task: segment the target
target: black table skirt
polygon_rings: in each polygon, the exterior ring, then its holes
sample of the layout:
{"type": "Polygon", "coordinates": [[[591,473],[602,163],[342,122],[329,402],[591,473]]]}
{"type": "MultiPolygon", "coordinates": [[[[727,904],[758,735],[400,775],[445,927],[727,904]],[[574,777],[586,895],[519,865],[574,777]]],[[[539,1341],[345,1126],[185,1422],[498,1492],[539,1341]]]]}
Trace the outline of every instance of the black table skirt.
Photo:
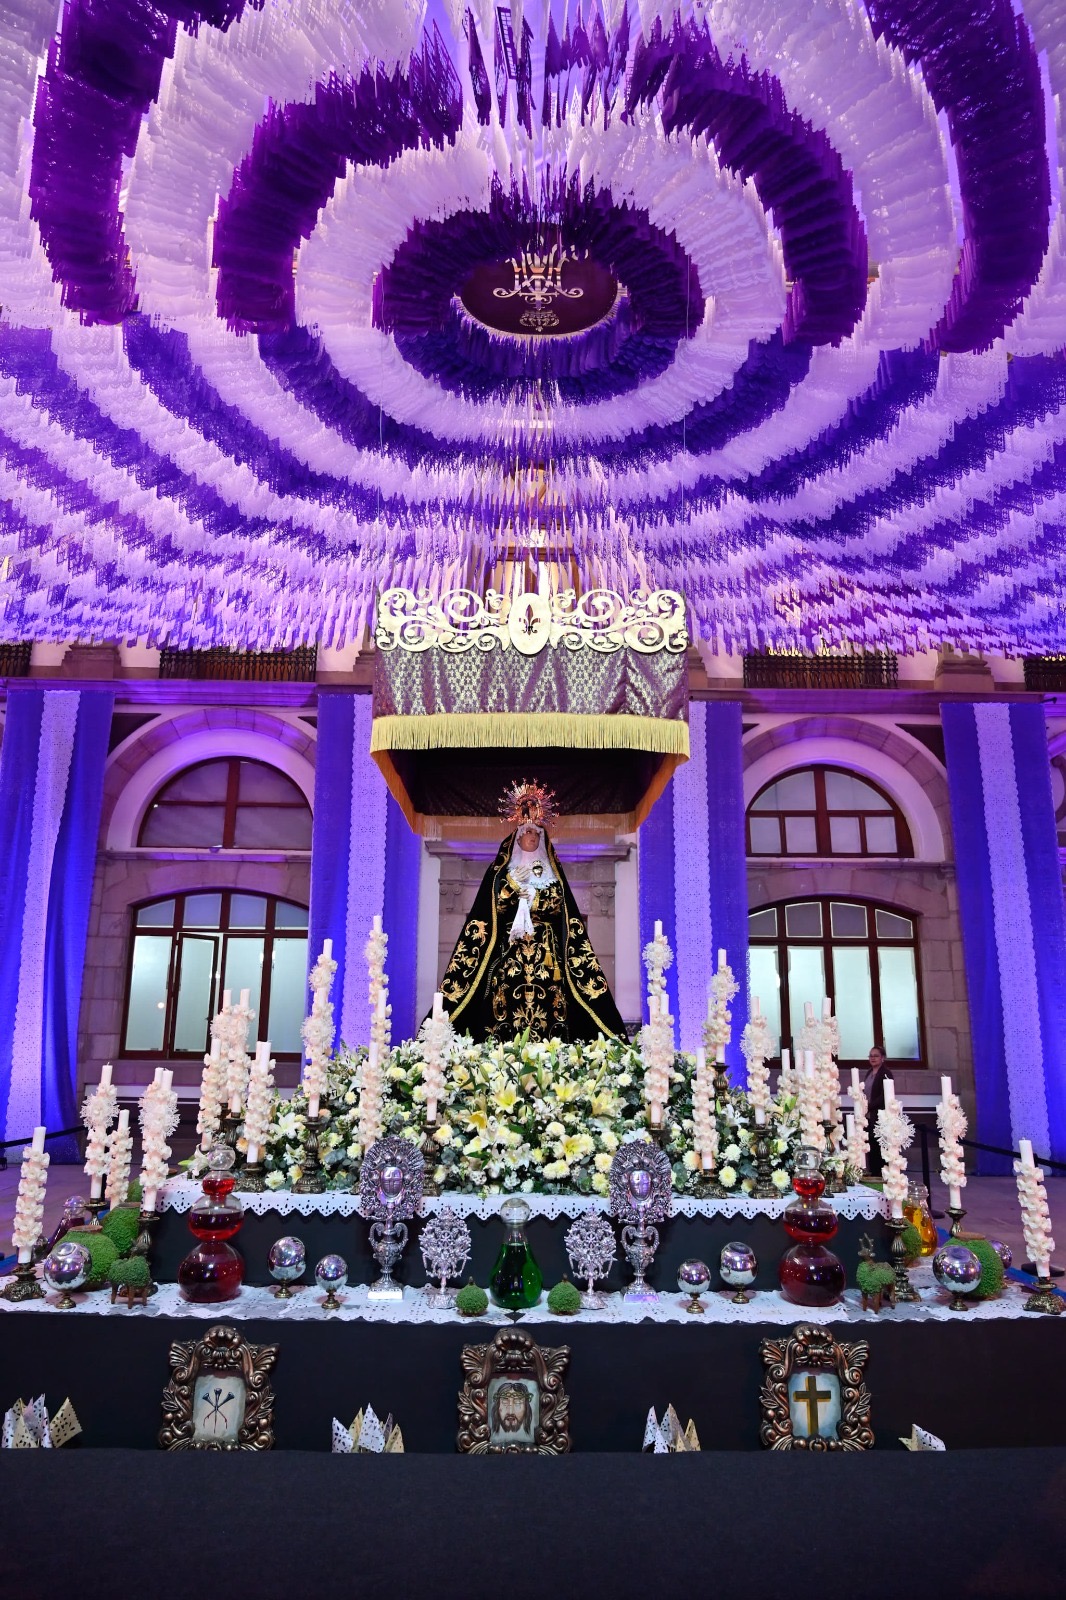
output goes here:
{"type": "Polygon", "coordinates": [[[4,1452],[0,1458],[0,1503],[4,1511],[3,1573],[9,1593],[33,1600],[63,1596],[94,1600],[144,1587],[153,1600],[187,1600],[187,1596],[395,1600],[418,1594],[432,1600],[646,1599],[663,1595],[722,1594],[733,1600],[998,1600],[1061,1597],[1066,1528],[1066,1452],[992,1450],[913,1456],[899,1449],[856,1456],[807,1458],[796,1455],[645,1457],[636,1454],[537,1459],[494,1458],[147,1455],[122,1451],[4,1452]]]}
{"type": "MultiPolygon", "coordinates": [[[[1018,1320],[897,1323],[885,1313],[860,1325],[837,1325],[837,1337],[869,1340],[868,1380],[877,1445],[891,1448],[916,1422],[941,1436],[950,1447],[1066,1445],[1066,1320],[1031,1315],[1018,1320]]],[[[568,1387],[573,1447],[581,1453],[638,1449],[648,1408],[674,1404],[683,1422],[692,1416],[706,1450],[758,1451],[758,1395],[762,1380],[761,1339],[780,1330],[764,1324],[635,1324],[604,1326],[563,1319],[528,1324],[540,1344],[570,1346],[568,1387]]],[[[382,1417],[393,1411],[410,1452],[454,1453],[462,1345],[487,1342],[495,1330],[478,1322],[412,1325],[360,1322],[247,1320],[236,1324],[252,1343],[277,1343],[275,1431],[279,1449],[328,1451],[332,1416],[347,1422],[369,1401],[382,1417]]],[[[104,1317],[12,1310],[0,1313],[0,1364],[7,1403],[44,1392],[53,1407],[69,1394],[91,1446],[155,1449],[171,1341],[202,1338],[207,1320],[155,1318],[136,1310],[104,1317]]]]}
{"type": "MultiPolygon", "coordinates": [[[[751,1220],[743,1217],[674,1217],[659,1225],[661,1244],[649,1276],[656,1288],[675,1290],[679,1264],[688,1257],[702,1258],[711,1267],[714,1284],[719,1284],[718,1265],[722,1246],[735,1239],[746,1240],[755,1251],[759,1266],[756,1288],[776,1289],[778,1261],[791,1244],[779,1219],[760,1214],[751,1220]]],[[[246,1282],[255,1286],[272,1282],[266,1260],[271,1243],[285,1234],[297,1235],[306,1243],[308,1279],[321,1256],[334,1251],[346,1258],[352,1283],[372,1281],[379,1273],[368,1245],[368,1224],[357,1216],[248,1213],[235,1242],[246,1262],[246,1282]]],[[[197,1243],[188,1230],[188,1213],[165,1211],[154,1231],[152,1269],[159,1282],[175,1282],[180,1259],[197,1243]]],[[[563,1238],[573,1219],[532,1217],[527,1228],[528,1240],[549,1287],[571,1272],[563,1238]]],[[[833,1246],[853,1283],[861,1235],[872,1235],[882,1258],[887,1260],[891,1241],[881,1217],[870,1219],[842,1219],[833,1246]]],[[[487,1220],[471,1217],[472,1255],[466,1274],[486,1286],[503,1237],[503,1225],[497,1216],[487,1220]]],[[[409,1285],[422,1286],[426,1278],[417,1242],[420,1222],[409,1223],[410,1241],[396,1276],[409,1285]]],[[[616,1260],[607,1286],[615,1290],[632,1276],[624,1263],[616,1260]]]]}

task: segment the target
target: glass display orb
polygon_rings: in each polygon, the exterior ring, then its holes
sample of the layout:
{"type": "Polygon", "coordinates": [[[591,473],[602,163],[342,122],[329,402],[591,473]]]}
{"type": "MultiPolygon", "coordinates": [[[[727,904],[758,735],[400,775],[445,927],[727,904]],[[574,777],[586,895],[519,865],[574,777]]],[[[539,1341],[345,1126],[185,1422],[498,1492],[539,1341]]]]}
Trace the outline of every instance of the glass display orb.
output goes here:
{"type": "Polygon", "coordinates": [[[58,1306],[62,1309],[73,1308],[74,1302],[70,1297],[72,1291],[82,1287],[91,1273],[92,1260],[89,1250],[83,1245],[75,1241],[69,1241],[55,1246],[42,1264],[42,1276],[46,1287],[60,1296],[58,1306]]]}
{"type": "Polygon", "coordinates": [[[1010,1246],[1002,1242],[994,1240],[988,1240],[992,1247],[999,1255],[1004,1267],[1005,1272],[1011,1269],[1013,1261],[1013,1254],[1010,1246]]]}
{"type": "Polygon", "coordinates": [[[903,1203],[903,1212],[905,1220],[916,1228],[920,1236],[921,1244],[919,1255],[924,1258],[932,1256],[938,1248],[939,1240],[936,1225],[931,1214],[928,1191],[925,1185],[919,1182],[911,1182],[908,1186],[907,1196],[903,1203]]]}
{"type": "Polygon", "coordinates": [[[490,1278],[489,1286],[494,1302],[508,1310],[527,1309],[537,1304],[542,1291],[543,1276],[526,1239],[525,1225],[530,1213],[528,1205],[517,1196],[504,1201],[500,1208],[500,1215],[505,1225],[506,1233],[490,1278]]]}
{"type": "Polygon", "coordinates": [[[331,1310],[340,1304],[336,1296],[347,1285],[348,1277],[347,1263],[339,1254],[328,1254],[317,1263],[314,1274],[317,1287],[325,1292],[326,1296],[325,1306],[331,1310]]]}
{"type": "Polygon", "coordinates": [[[232,1171],[236,1154],[228,1145],[218,1145],[207,1155],[208,1170],[203,1180],[203,1193],[189,1213],[189,1228],[199,1242],[178,1267],[178,1282],[183,1298],[195,1304],[216,1304],[234,1299],[240,1294],[245,1268],[243,1257],[228,1241],[238,1233],[243,1221],[243,1207],[232,1193],[235,1181],[232,1171]]]}
{"type": "Polygon", "coordinates": [[[700,1259],[689,1259],[682,1262],[678,1270],[677,1280],[680,1291],[689,1297],[685,1310],[694,1314],[703,1314],[703,1309],[699,1300],[700,1295],[708,1291],[711,1285],[711,1274],[708,1265],[700,1259]]]}
{"type": "Polygon", "coordinates": [[[732,1288],[739,1289],[746,1289],[754,1282],[757,1272],[757,1259],[751,1247],[743,1241],[732,1241],[723,1247],[720,1258],[720,1275],[723,1283],[732,1288]]]}
{"type": "Polygon", "coordinates": [[[272,1244],[268,1253],[268,1265],[272,1276],[279,1283],[284,1285],[294,1282],[304,1275],[306,1264],[306,1249],[302,1240],[295,1236],[283,1236],[272,1244]]]}
{"type": "Polygon", "coordinates": [[[981,1277],[981,1263],[975,1253],[962,1243],[942,1245],[935,1253],[932,1260],[933,1276],[940,1287],[953,1295],[969,1295],[977,1290],[981,1277]]]}
{"type": "Polygon", "coordinates": [[[783,1257],[779,1265],[779,1284],[784,1298],[793,1304],[812,1307],[833,1305],[840,1299],[846,1284],[845,1270],[839,1258],[826,1247],[826,1242],[834,1237],[839,1226],[836,1212],[823,1197],[826,1179],[821,1169],[821,1154],[810,1147],[802,1147],[797,1154],[793,1175],[793,1187],[798,1197],[785,1210],[783,1220],[786,1233],[797,1242],[783,1257]]]}

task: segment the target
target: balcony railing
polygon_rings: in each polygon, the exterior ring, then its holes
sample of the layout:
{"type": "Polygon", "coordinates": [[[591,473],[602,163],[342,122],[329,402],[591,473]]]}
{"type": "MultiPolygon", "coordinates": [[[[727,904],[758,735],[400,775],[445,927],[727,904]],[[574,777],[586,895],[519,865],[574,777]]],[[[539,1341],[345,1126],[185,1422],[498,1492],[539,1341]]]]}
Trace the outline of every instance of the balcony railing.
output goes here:
{"type": "Polygon", "coordinates": [[[888,652],[864,652],[844,655],[814,655],[765,653],[747,654],[744,658],[744,683],[746,688],[828,689],[895,688],[898,683],[898,661],[896,655],[888,652]]]}
{"type": "Polygon", "coordinates": [[[1053,693],[1066,693],[1066,655],[1050,655],[1048,656],[1031,656],[1024,659],[1024,679],[1026,689],[1036,692],[1053,693]]]}
{"type": "Polygon", "coordinates": [[[31,663],[32,646],[30,642],[0,644],[0,678],[24,677],[28,675],[31,663]]]}
{"type": "Polygon", "coordinates": [[[287,651],[234,651],[223,649],[198,650],[164,649],[160,653],[159,676],[166,679],[219,680],[236,680],[262,682],[314,682],[317,669],[317,649],[309,646],[287,651]]]}

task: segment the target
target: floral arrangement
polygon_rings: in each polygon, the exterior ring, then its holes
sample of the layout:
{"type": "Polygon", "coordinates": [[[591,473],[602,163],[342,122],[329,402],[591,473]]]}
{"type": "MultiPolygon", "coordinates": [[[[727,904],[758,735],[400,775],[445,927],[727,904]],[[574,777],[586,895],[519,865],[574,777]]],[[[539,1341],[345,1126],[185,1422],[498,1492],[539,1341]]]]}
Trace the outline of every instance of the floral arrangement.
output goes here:
{"type": "Polygon", "coordinates": [[[117,1091],[111,1081],[111,1063],[106,1063],[102,1069],[100,1083],[95,1091],[86,1095],[81,1118],[87,1130],[85,1173],[90,1179],[91,1198],[96,1199],[100,1197],[107,1172],[107,1131],[117,1113],[117,1091]]]}
{"type": "Polygon", "coordinates": [[[967,1181],[962,1141],[967,1131],[968,1123],[959,1097],[951,1088],[950,1079],[942,1079],[942,1098],[935,1109],[940,1137],[941,1175],[942,1182],[949,1191],[951,1205],[958,1206],[960,1193],[967,1181]]]}
{"type": "Polygon", "coordinates": [[[765,1115],[769,1107],[771,1098],[769,1080],[769,1070],[765,1063],[772,1053],[773,1044],[767,1020],[763,1015],[756,999],[753,1003],[752,1017],[741,1034],[741,1050],[746,1062],[750,1097],[754,1110],[765,1115]]]}
{"type": "Polygon", "coordinates": [[[216,1142],[221,1126],[225,1085],[225,1068],[221,1054],[220,1014],[212,1021],[211,1028],[212,1039],[210,1052],[204,1055],[197,1123],[197,1132],[200,1137],[200,1149],[205,1152],[210,1150],[216,1142]]]}
{"type": "Polygon", "coordinates": [[[170,1145],[167,1141],[179,1124],[177,1097],[172,1087],[172,1072],[163,1072],[146,1090],[140,1104],[140,1124],[142,1136],[142,1168],[140,1178],[147,1211],[154,1211],[157,1193],[169,1174],[170,1145]]]}
{"type": "Polygon", "coordinates": [[[132,1157],[132,1135],[128,1127],[129,1117],[128,1111],[121,1111],[116,1126],[107,1136],[108,1166],[105,1194],[110,1206],[120,1206],[125,1204],[128,1196],[132,1157]]]}
{"type": "Polygon", "coordinates": [[[1031,1142],[1021,1140],[1021,1158],[1013,1163],[1022,1215],[1024,1239],[1029,1256],[1037,1268],[1039,1278],[1047,1278],[1055,1245],[1051,1230],[1050,1215],[1043,1171],[1034,1161],[1031,1142]]]}
{"type": "Polygon", "coordinates": [[[303,1076],[308,1098],[312,1103],[321,1098],[326,1090],[329,1063],[335,1038],[334,1009],[330,996],[333,981],[339,965],[332,957],[332,941],[328,941],[314,964],[309,980],[313,998],[310,1013],[302,1025],[301,1033],[306,1059],[306,1065],[303,1076]]]}
{"type": "Polygon", "coordinates": [[[896,1217],[902,1215],[902,1204],[906,1197],[908,1188],[905,1153],[913,1141],[915,1128],[893,1096],[890,1100],[886,1094],[886,1105],[877,1115],[876,1130],[883,1160],[883,1192],[892,1205],[892,1214],[896,1217]]]}
{"type": "Polygon", "coordinates": [[[718,967],[711,981],[708,1005],[708,1015],[703,1027],[704,1044],[711,1061],[719,1060],[719,1051],[724,1051],[730,1043],[732,1034],[732,1015],[729,1004],[739,992],[739,987],[727,962],[725,950],[718,950],[718,967]]]}
{"type": "MultiPolygon", "coordinates": [[[[443,1189],[471,1193],[570,1193],[606,1195],[610,1161],[621,1142],[640,1135],[648,1125],[640,1050],[634,1043],[601,1038],[593,1043],[525,1042],[478,1044],[461,1035],[450,1045],[435,1127],[427,1128],[424,1051],[419,1041],[404,1042],[384,1057],[381,1068],[385,1096],[381,1111],[382,1126],[422,1144],[427,1138],[438,1154],[433,1179],[443,1189]]],[[[368,1051],[341,1051],[331,1064],[322,1108],[326,1120],[319,1134],[319,1156],[329,1188],[355,1188],[362,1156],[360,1088],[368,1051]]],[[[700,1179],[692,1105],[695,1064],[691,1055],[676,1053],[671,1070],[664,1136],[677,1193],[696,1192],[700,1179]]],[[[755,1186],[754,1113],[746,1093],[733,1088],[716,1103],[720,1185],[728,1192],[749,1193],[755,1186]]],[[[291,1188],[300,1178],[308,1102],[302,1085],[290,1100],[275,1096],[265,1155],[266,1183],[269,1189],[291,1188]]],[[[770,1103],[768,1125],[775,1188],[788,1190],[793,1156],[799,1141],[795,1103],[789,1098],[770,1103]]]]}
{"type": "Polygon", "coordinates": [[[273,1106],[274,1076],[275,1061],[269,1054],[269,1046],[264,1042],[260,1042],[249,1076],[244,1136],[248,1164],[257,1163],[267,1138],[273,1106]]]}

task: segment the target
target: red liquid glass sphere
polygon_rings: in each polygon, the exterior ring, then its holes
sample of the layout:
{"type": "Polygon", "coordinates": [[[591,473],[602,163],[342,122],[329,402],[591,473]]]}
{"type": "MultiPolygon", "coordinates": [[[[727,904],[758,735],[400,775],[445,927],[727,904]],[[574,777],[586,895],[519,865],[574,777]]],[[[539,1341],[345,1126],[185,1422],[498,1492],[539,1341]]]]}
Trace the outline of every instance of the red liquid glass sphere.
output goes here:
{"type": "Polygon", "coordinates": [[[843,1294],[846,1284],[846,1275],[843,1265],[837,1256],[819,1244],[798,1244],[785,1254],[779,1265],[779,1283],[784,1298],[793,1304],[811,1307],[826,1307],[835,1304],[843,1294]]]}
{"type": "Polygon", "coordinates": [[[839,1225],[837,1214],[830,1205],[821,1203],[804,1203],[796,1202],[787,1207],[783,1217],[785,1230],[791,1238],[800,1241],[826,1243],[835,1236],[839,1225]]]}
{"type": "Polygon", "coordinates": [[[805,1200],[819,1200],[825,1191],[825,1176],[819,1171],[795,1172],[792,1182],[793,1190],[805,1200]]]}
{"type": "Polygon", "coordinates": [[[204,1194],[193,1207],[189,1216],[189,1229],[200,1242],[182,1261],[178,1269],[178,1281],[183,1297],[188,1301],[201,1304],[222,1303],[236,1298],[241,1290],[245,1269],[243,1257],[226,1241],[235,1236],[243,1223],[243,1209],[239,1201],[230,1196],[235,1181],[231,1173],[212,1171],[203,1180],[204,1194]]]}

